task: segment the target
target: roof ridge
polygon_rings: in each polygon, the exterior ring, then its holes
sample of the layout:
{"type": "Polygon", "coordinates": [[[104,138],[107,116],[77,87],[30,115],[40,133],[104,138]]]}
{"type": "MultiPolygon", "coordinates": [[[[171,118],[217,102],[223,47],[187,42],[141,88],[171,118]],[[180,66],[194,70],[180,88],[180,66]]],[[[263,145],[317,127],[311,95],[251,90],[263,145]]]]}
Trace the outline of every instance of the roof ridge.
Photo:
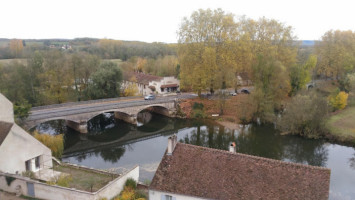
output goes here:
{"type": "Polygon", "coordinates": [[[197,148],[204,149],[209,151],[213,151],[217,152],[231,155],[235,155],[259,160],[263,160],[268,162],[279,163],[285,165],[289,165],[293,167],[300,167],[312,169],[322,170],[326,171],[330,171],[330,169],[325,167],[308,165],[304,164],[290,162],[278,160],[274,159],[251,155],[240,153],[234,153],[224,150],[216,149],[208,147],[194,145],[190,144],[182,143],[178,142],[177,144],[181,145],[185,145],[193,148],[197,148]]]}

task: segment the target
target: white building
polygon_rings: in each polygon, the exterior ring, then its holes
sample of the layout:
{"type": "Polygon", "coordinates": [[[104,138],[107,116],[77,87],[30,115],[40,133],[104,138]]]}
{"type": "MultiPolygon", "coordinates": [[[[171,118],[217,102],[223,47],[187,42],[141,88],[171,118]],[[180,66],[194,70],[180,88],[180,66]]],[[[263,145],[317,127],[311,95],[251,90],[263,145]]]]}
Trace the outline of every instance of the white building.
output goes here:
{"type": "Polygon", "coordinates": [[[52,161],[51,150],[25,131],[14,122],[13,106],[11,102],[4,96],[0,93],[0,171],[3,172],[13,174],[20,173],[26,171],[31,171],[35,172],[41,169],[52,168],[52,161]]]}
{"type": "Polygon", "coordinates": [[[179,91],[180,83],[180,81],[176,78],[172,76],[170,77],[163,77],[155,76],[147,74],[134,72],[135,73],[124,73],[124,81],[122,85],[124,89],[126,87],[130,84],[134,84],[137,85],[138,89],[138,95],[146,95],[154,93],[158,94],[162,94],[171,93],[179,91]]]}

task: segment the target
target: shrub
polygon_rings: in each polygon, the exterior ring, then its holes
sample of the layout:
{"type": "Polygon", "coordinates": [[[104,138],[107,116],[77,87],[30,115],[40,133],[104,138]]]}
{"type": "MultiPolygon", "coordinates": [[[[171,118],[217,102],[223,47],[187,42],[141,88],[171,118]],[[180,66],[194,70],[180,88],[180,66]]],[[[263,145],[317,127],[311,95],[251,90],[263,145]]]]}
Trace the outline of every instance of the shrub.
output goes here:
{"type": "Polygon", "coordinates": [[[16,178],[8,176],[5,176],[6,181],[8,186],[10,186],[13,181],[17,179],[16,178]]]}
{"type": "Polygon", "coordinates": [[[322,97],[316,93],[307,93],[303,94],[299,94],[292,98],[292,100],[287,104],[284,112],[282,116],[278,119],[277,128],[286,133],[297,134],[311,138],[316,138],[320,136],[323,130],[324,117],[326,116],[328,107],[326,99],[322,97]]]}
{"type": "Polygon", "coordinates": [[[204,111],[204,107],[203,103],[194,102],[193,106],[192,109],[193,107],[192,113],[192,117],[197,118],[204,118],[206,117],[204,111]]]}
{"type": "Polygon", "coordinates": [[[23,173],[22,171],[22,176],[28,177],[32,179],[35,179],[36,177],[34,172],[30,171],[24,171],[23,173]]]}
{"type": "Polygon", "coordinates": [[[128,187],[133,188],[131,189],[136,189],[137,184],[135,180],[131,178],[130,178],[126,180],[125,186],[128,187]]]}
{"type": "Polygon", "coordinates": [[[68,175],[64,175],[62,174],[59,176],[51,178],[51,180],[47,182],[47,184],[52,185],[56,185],[64,187],[69,187],[69,185],[72,181],[72,176],[68,175]]]}
{"type": "Polygon", "coordinates": [[[68,175],[60,175],[57,181],[57,185],[64,187],[69,187],[70,182],[72,182],[72,176],[68,175]]]}
{"type": "Polygon", "coordinates": [[[203,103],[194,102],[193,107],[194,110],[197,109],[203,110],[204,108],[204,107],[203,103]]]}
{"type": "Polygon", "coordinates": [[[34,133],[34,137],[49,148],[51,149],[52,153],[52,155],[56,157],[56,158],[60,158],[62,155],[64,148],[63,134],[58,135],[40,134],[36,131],[34,133]]]}
{"type": "Polygon", "coordinates": [[[347,104],[348,94],[345,92],[342,91],[336,94],[332,94],[334,95],[329,96],[329,101],[330,105],[333,107],[333,110],[340,110],[345,108],[347,104]]]}

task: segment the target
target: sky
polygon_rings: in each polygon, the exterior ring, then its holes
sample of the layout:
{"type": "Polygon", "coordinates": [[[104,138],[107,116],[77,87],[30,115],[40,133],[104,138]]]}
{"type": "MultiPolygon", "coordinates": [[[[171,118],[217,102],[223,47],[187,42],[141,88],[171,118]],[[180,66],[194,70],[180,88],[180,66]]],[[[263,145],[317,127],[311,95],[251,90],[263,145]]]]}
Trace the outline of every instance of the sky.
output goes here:
{"type": "Polygon", "coordinates": [[[244,15],[249,18],[256,19],[263,17],[276,20],[288,26],[292,26],[294,34],[301,40],[319,40],[327,30],[350,30],[355,31],[355,12],[353,11],[355,4],[354,0],[236,0],[118,0],[0,0],[1,9],[0,16],[0,38],[37,39],[44,39],[61,38],[70,39],[82,37],[103,38],[134,41],[177,43],[177,31],[184,17],[189,17],[193,11],[200,9],[215,9],[220,8],[228,13],[232,13],[237,17],[244,15]]]}

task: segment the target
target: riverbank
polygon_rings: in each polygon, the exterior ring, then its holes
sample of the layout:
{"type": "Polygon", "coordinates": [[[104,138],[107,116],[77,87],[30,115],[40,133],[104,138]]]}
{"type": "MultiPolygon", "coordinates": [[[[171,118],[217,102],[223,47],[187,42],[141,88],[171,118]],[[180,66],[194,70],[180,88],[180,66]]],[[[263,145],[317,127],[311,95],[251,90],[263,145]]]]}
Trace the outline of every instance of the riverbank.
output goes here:
{"type": "Polygon", "coordinates": [[[219,123],[223,123],[223,125],[229,126],[233,129],[236,129],[236,126],[244,121],[250,121],[252,114],[251,110],[252,105],[248,94],[239,94],[236,96],[229,96],[225,101],[223,108],[223,114],[221,113],[220,104],[220,100],[216,99],[197,98],[193,99],[187,99],[180,102],[181,111],[185,114],[186,118],[194,118],[193,114],[194,114],[193,106],[195,103],[199,104],[203,104],[203,109],[202,113],[204,117],[210,119],[214,120],[219,123]]]}
{"type": "Polygon", "coordinates": [[[331,114],[328,118],[325,123],[325,127],[328,133],[326,136],[330,139],[338,141],[344,143],[348,143],[354,145],[355,143],[355,107],[353,106],[354,107],[349,107],[345,109],[331,114]]]}

